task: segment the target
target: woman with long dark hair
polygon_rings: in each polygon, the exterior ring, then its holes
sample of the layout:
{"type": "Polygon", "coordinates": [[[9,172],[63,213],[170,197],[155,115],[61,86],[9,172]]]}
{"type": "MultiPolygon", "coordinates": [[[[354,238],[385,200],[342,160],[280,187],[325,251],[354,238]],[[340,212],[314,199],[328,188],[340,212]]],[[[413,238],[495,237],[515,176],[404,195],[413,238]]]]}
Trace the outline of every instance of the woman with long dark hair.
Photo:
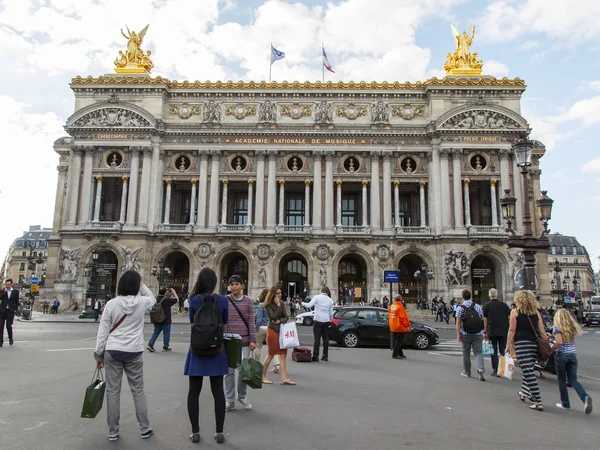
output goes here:
{"type": "MultiPolygon", "coordinates": [[[[200,442],[199,423],[199,398],[203,383],[203,377],[208,376],[210,380],[211,389],[214,401],[214,405],[216,425],[216,433],[214,437],[217,443],[223,443],[225,439],[223,433],[225,413],[224,375],[228,374],[228,362],[226,353],[222,351],[214,355],[196,355],[189,350],[185,365],[184,374],[189,377],[189,388],[187,402],[189,416],[192,428],[192,434],[189,439],[195,443],[200,442]]],[[[228,301],[226,297],[214,293],[217,282],[217,277],[214,271],[205,266],[199,273],[189,304],[189,314],[190,322],[193,323],[195,315],[204,301],[216,301],[218,312],[222,319],[223,325],[228,323],[228,301]]]]}
{"type": "Polygon", "coordinates": [[[267,372],[270,364],[275,356],[279,356],[281,381],[280,384],[285,385],[294,385],[297,384],[287,378],[287,366],[286,361],[287,353],[287,349],[281,349],[279,343],[279,335],[281,323],[287,323],[289,318],[287,313],[286,306],[282,300],[282,291],[280,286],[276,285],[270,289],[263,304],[269,319],[267,333],[268,356],[263,363],[263,384],[273,384],[267,377],[267,372]]]}

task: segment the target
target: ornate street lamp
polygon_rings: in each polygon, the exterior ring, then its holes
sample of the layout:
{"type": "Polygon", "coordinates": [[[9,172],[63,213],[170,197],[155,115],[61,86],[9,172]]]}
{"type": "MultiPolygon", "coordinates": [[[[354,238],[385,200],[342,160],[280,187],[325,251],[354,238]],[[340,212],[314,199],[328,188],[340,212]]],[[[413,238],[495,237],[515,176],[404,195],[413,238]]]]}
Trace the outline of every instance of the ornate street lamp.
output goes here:
{"type": "Polygon", "coordinates": [[[165,266],[165,261],[162,259],[158,261],[158,269],[156,266],[152,267],[150,275],[157,278],[159,291],[164,285],[167,280],[171,278],[171,269],[165,266]]]}

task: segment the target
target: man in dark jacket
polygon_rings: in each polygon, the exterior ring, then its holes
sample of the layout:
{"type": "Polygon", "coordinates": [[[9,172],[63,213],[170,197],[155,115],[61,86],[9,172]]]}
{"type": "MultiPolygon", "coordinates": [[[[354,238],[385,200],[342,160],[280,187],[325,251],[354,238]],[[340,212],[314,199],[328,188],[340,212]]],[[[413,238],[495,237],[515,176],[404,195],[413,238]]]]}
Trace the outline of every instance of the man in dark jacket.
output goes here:
{"type": "Polygon", "coordinates": [[[492,376],[497,377],[499,353],[504,357],[509,327],[509,318],[511,311],[510,307],[505,303],[498,300],[498,291],[493,288],[489,290],[489,296],[490,300],[483,306],[484,322],[484,339],[487,340],[489,339],[493,347],[494,351],[491,356],[492,366],[492,376]]]}
{"type": "Polygon", "coordinates": [[[167,352],[171,350],[169,346],[172,320],[172,313],[171,308],[178,303],[179,299],[174,289],[169,289],[167,293],[167,288],[160,288],[157,300],[162,306],[165,314],[165,319],[163,322],[154,324],[154,332],[147,346],[147,350],[150,352],[155,352],[154,345],[161,332],[163,333],[163,347],[162,352],[167,352]]]}
{"type": "Polygon", "coordinates": [[[14,320],[14,316],[17,310],[19,303],[19,291],[12,288],[13,279],[7,279],[5,282],[5,288],[0,293],[0,347],[3,347],[5,323],[10,345],[14,344],[12,325],[14,320]]]}

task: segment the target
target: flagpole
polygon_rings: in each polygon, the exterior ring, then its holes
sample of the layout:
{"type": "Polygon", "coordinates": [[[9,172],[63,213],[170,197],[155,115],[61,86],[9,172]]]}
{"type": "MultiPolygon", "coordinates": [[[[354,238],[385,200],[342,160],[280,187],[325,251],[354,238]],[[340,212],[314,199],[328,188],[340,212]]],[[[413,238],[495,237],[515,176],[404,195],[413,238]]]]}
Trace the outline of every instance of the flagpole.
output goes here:
{"type": "Polygon", "coordinates": [[[324,49],[323,42],[322,45],[322,53],[321,57],[322,61],[322,81],[324,84],[324,70],[325,68],[323,56],[324,49]]]}
{"type": "Polygon", "coordinates": [[[270,55],[269,59],[270,59],[269,77],[269,82],[271,82],[271,78],[272,60],[272,41],[270,44],[270,55]]]}

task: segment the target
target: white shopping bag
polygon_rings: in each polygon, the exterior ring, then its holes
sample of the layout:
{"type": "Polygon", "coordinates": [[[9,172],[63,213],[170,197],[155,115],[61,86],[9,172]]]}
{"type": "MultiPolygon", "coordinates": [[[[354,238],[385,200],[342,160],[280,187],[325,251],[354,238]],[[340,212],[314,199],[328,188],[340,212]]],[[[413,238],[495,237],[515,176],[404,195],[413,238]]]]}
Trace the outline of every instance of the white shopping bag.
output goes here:
{"type": "Polygon", "coordinates": [[[505,362],[504,371],[504,377],[505,377],[510,380],[512,379],[514,370],[515,370],[515,362],[513,358],[508,354],[506,354],[504,358],[505,362]]]}
{"type": "Polygon", "coordinates": [[[296,326],[295,322],[288,322],[280,325],[279,343],[281,349],[285,349],[292,348],[296,347],[300,345],[296,326]]]}

